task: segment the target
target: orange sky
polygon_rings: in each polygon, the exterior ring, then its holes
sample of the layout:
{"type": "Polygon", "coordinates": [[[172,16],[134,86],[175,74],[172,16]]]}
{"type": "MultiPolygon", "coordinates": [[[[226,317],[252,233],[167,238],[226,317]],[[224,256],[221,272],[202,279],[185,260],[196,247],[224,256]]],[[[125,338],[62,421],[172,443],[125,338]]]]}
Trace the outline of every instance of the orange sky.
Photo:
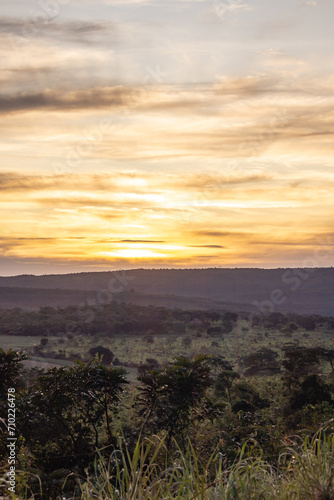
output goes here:
{"type": "Polygon", "coordinates": [[[1,32],[2,64],[0,102],[2,142],[0,146],[1,238],[0,274],[51,273],[136,267],[281,267],[315,265],[330,266],[334,263],[333,196],[334,71],[327,45],[333,37],[328,21],[330,4],[311,2],[281,3],[280,17],[258,0],[249,5],[241,2],[202,2],[180,1],[152,3],[107,1],[79,5],[60,2],[53,16],[44,9],[44,16],[29,21],[29,12],[16,14],[7,5],[1,32]],[[276,20],[276,31],[264,31],[276,20]]]}

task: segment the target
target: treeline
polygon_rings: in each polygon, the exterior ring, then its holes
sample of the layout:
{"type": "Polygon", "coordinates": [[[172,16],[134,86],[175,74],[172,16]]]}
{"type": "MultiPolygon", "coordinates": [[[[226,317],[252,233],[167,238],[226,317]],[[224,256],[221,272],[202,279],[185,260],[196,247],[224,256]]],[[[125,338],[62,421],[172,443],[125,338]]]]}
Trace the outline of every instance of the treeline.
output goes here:
{"type": "Polygon", "coordinates": [[[70,306],[64,309],[49,307],[43,307],[36,311],[27,312],[18,308],[0,311],[0,334],[36,336],[55,335],[67,333],[85,333],[89,335],[101,334],[108,336],[123,334],[135,334],[152,333],[157,334],[184,333],[187,326],[196,329],[207,329],[212,322],[221,322],[225,331],[231,331],[238,318],[238,314],[229,312],[221,313],[213,311],[186,311],[153,306],[140,306],[112,301],[114,302],[96,307],[86,305],[81,307],[70,306]]]}
{"type": "Polygon", "coordinates": [[[273,313],[267,316],[242,313],[207,311],[190,311],[152,306],[141,306],[113,301],[110,303],[98,306],[84,305],[80,307],[71,306],[64,308],[43,307],[36,311],[25,311],[18,308],[2,310],[0,314],[0,334],[31,336],[43,336],[73,334],[102,335],[106,336],[121,335],[152,334],[157,335],[182,334],[190,330],[199,334],[204,333],[211,335],[223,335],[232,331],[238,319],[247,319],[252,327],[263,326],[268,329],[277,328],[288,334],[300,329],[307,331],[313,331],[318,327],[325,326],[329,329],[334,329],[334,318],[315,315],[304,315],[273,313]]]}
{"type": "MultiPolygon", "coordinates": [[[[7,390],[14,386],[16,393],[17,470],[25,471],[18,483],[18,494],[28,487],[35,493],[35,498],[55,498],[61,494],[65,478],[67,490],[73,494],[77,478],[85,474],[85,470],[93,471],[97,450],[107,459],[117,446],[118,436],[122,435],[131,453],[135,451],[138,438],[158,436],[166,440],[167,455],[162,465],[167,468],[176,461],[180,450],[186,450],[190,439],[193,447],[205,464],[214,450],[221,454],[223,467],[228,468],[232,465],[244,443],[250,439],[256,450],[270,463],[275,463],[282,450],[283,442],[291,435],[316,432],[318,428],[333,417],[334,403],[333,364],[334,354],[325,349],[291,347],[286,351],[282,364],[282,374],[269,379],[255,378],[251,381],[242,377],[224,357],[200,355],[193,358],[181,356],[162,366],[152,360],[140,367],[136,384],[129,384],[125,369],[104,365],[98,355],[87,364],[77,363],[72,367],[53,368],[46,372],[36,369],[24,371],[22,364],[25,355],[18,352],[0,350],[0,413],[5,416],[7,409],[7,390]],[[41,497],[38,478],[43,482],[43,492],[41,497]]],[[[7,441],[5,421],[3,419],[0,447],[4,470],[6,466],[7,441]]],[[[126,468],[126,455],[121,457],[113,466],[126,468]]],[[[258,351],[257,356],[267,357],[268,353],[258,351]]],[[[244,361],[254,365],[256,357],[244,361]]]]}

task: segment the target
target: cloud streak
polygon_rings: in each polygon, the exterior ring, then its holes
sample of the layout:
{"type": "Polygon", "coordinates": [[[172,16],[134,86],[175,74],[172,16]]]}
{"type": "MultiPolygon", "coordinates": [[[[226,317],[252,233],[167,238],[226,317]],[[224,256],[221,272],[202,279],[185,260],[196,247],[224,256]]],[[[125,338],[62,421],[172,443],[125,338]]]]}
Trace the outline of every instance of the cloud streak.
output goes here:
{"type": "Polygon", "coordinates": [[[0,112],[4,114],[8,113],[24,111],[37,111],[42,110],[47,111],[51,110],[68,112],[69,111],[88,109],[98,110],[100,108],[116,107],[121,105],[130,98],[131,92],[121,87],[113,87],[108,89],[101,89],[81,90],[65,92],[53,90],[35,93],[18,94],[11,96],[0,95],[0,112]]]}
{"type": "Polygon", "coordinates": [[[2,18],[0,21],[0,33],[11,35],[22,38],[22,40],[18,38],[13,40],[14,44],[24,44],[24,40],[40,38],[59,40],[76,44],[84,44],[105,43],[105,38],[100,39],[102,35],[108,35],[108,40],[115,42],[117,37],[116,34],[116,27],[115,23],[109,22],[92,22],[75,20],[60,23],[55,20],[52,14],[47,15],[45,12],[41,11],[40,15],[36,15],[35,18],[17,19],[19,18],[2,18]]]}
{"type": "MultiPolygon", "coordinates": [[[[331,92],[330,88],[332,77],[317,90],[317,82],[311,82],[307,90],[299,84],[289,89],[280,88],[281,84],[270,84],[270,79],[253,78],[233,79],[219,86],[207,86],[204,90],[205,99],[203,99],[203,87],[181,88],[161,85],[159,89],[146,89],[136,86],[129,87],[117,86],[65,91],[58,89],[32,93],[20,93],[13,95],[0,95],[0,113],[24,119],[24,114],[35,113],[47,123],[45,132],[57,127],[47,120],[47,112],[69,113],[79,121],[84,111],[87,122],[93,114],[112,123],[111,117],[117,117],[117,125],[99,141],[93,141],[85,157],[114,158],[155,161],[163,159],[200,158],[245,158],[260,157],[272,148],[283,149],[288,153],[304,149],[307,153],[330,155],[333,149],[331,139],[334,133],[334,113],[331,92]],[[131,111],[131,115],[124,115],[124,111],[131,111]],[[178,128],[171,125],[177,120],[178,128]],[[207,112],[208,105],[210,110],[209,116],[207,112]]],[[[73,148],[73,155],[78,155],[75,150],[85,146],[86,135],[79,129],[68,134],[68,145],[73,148]]],[[[29,127],[23,132],[29,135],[29,127]]],[[[254,183],[261,178],[253,178],[254,183]]],[[[230,182],[234,182],[232,175],[230,182]]]]}

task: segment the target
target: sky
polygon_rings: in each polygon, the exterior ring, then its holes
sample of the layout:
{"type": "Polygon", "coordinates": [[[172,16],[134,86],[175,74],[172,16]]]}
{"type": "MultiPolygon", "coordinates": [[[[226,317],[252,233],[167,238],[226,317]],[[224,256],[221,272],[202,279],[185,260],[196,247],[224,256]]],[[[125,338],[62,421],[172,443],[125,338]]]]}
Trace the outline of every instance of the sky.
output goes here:
{"type": "Polygon", "coordinates": [[[331,266],[334,262],[334,117],[333,0],[79,0],[15,0],[1,4],[0,31],[0,138],[1,244],[0,275],[41,274],[138,268],[241,267],[292,267],[331,266]]]}

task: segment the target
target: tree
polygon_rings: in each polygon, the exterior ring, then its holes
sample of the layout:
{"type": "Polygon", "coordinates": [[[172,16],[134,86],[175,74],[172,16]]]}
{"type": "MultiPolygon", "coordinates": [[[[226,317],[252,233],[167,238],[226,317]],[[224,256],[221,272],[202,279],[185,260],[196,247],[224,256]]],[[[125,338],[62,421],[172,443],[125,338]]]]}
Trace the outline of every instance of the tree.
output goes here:
{"type": "Polygon", "coordinates": [[[290,378],[296,382],[303,377],[309,374],[310,372],[318,370],[322,351],[317,348],[311,348],[301,347],[294,345],[289,345],[282,349],[285,355],[282,364],[285,370],[286,380],[290,378]]]}
{"type": "Polygon", "coordinates": [[[208,359],[208,363],[210,366],[212,370],[213,375],[216,376],[221,371],[226,370],[231,371],[233,370],[233,366],[224,358],[226,357],[219,355],[221,356],[210,356],[208,359]]]}
{"type": "Polygon", "coordinates": [[[265,318],[264,325],[267,328],[277,328],[286,325],[288,321],[288,318],[281,313],[277,312],[273,312],[270,314],[265,318]]]}
{"type": "Polygon", "coordinates": [[[245,380],[241,380],[233,386],[233,398],[235,401],[232,407],[233,412],[237,413],[241,411],[249,412],[253,412],[257,409],[262,409],[270,406],[270,402],[267,398],[262,398],[257,390],[245,380]]]}
{"type": "Polygon", "coordinates": [[[101,362],[104,364],[110,365],[114,359],[114,355],[110,349],[99,345],[95,347],[93,347],[89,350],[89,354],[93,357],[97,355],[102,358],[101,362]]]}
{"type": "Polygon", "coordinates": [[[285,417],[285,425],[289,428],[295,428],[299,426],[306,427],[313,425],[313,418],[316,414],[316,425],[319,425],[323,418],[328,419],[328,414],[332,416],[334,404],[332,394],[332,388],[327,384],[316,374],[307,375],[301,383],[294,386],[286,403],[283,408],[283,413],[285,417]]]}
{"type": "Polygon", "coordinates": [[[17,388],[19,384],[20,380],[20,376],[23,366],[21,362],[27,358],[26,354],[21,351],[14,351],[11,349],[6,352],[0,347],[0,400],[7,398],[7,393],[9,388],[17,388]]]}
{"type": "Polygon", "coordinates": [[[223,317],[224,322],[225,321],[229,321],[235,323],[237,322],[238,318],[238,314],[236,313],[230,312],[226,312],[223,317]]]}
{"type": "Polygon", "coordinates": [[[146,358],[145,363],[139,365],[138,370],[138,375],[143,375],[147,374],[147,372],[151,370],[159,367],[159,362],[154,358],[146,358]]]}
{"type": "Polygon", "coordinates": [[[256,375],[262,372],[268,372],[271,374],[280,373],[281,370],[277,352],[264,347],[259,349],[255,352],[243,357],[241,363],[247,368],[243,375],[248,376],[256,375]]]}
{"type": "Polygon", "coordinates": [[[307,376],[301,384],[299,388],[293,393],[290,399],[288,407],[290,411],[294,411],[299,409],[308,404],[313,405],[327,401],[325,402],[333,403],[330,386],[323,381],[317,374],[312,374],[307,376]]]}
{"type": "Polygon", "coordinates": [[[334,349],[322,349],[320,355],[322,359],[330,364],[331,370],[333,374],[334,371],[334,349]]]}
{"type": "Polygon", "coordinates": [[[173,364],[160,368],[154,368],[137,377],[142,384],[139,388],[138,402],[141,408],[139,412],[143,419],[143,427],[149,424],[153,431],[166,430],[168,435],[167,442],[169,446],[174,435],[184,436],[184,432],[196,417],[196,411],[200,409],[208,388],[212,382],[208,360],[207,356],[200,355],[192,359],[181,356],[174,358],[173,364]]]}
{"type": "Polygon", "coordinates": [[[220,326],[210,326],[207,330],[207,335],[221,335],[223,332],[223,328],[220,326]]]}
{"type": "Polygon", "coordinates": [[[34,385],[21,399],[18,425],[28,445],[33,444],[38,453],[38,457],[43,467],[51,471],[58,468],[77,466],[85,466],[93,457],[95,450],[107,436],[107,442],[112,441],[112,415],[117,409],[124,390],[123,386],[129,382],[125,378],[125,370],[121,368],[106,367],[96,358],[87,364],[78,362],[72,367],[53,368],[44,374],[38,377],[34,385]]]}
{"type": "Polygon", "coordinates": [[[0,415],[4,418],[0,418],[0,462],[2,457],[7,456],[8,450],[7,432],[4,432],[7,424],[5,419],[5,415],[9,416],[8,411],[9,410],[8,403],[8,396],[12,397],[17,402],[17,396],[16,391],[23,386],[23,382],[20,377],[23,366],[21,362],[28,357],[22,352],[16,352],[11,349],[6,352],[0,347],[0,415]]]}
{"type": "Polygon", "coordinates": [[[305,330],[310,331],[314,331],[316,327],[316,321],[314,317],[312,316],[302,316],[298,318],[298,322],[300,326],[302,326],[305,330]]]}
{"type": "Polygon", "coordinates": [[[239,378],[240,378],[239,374],[232,370],[222,370],[217,376],[214,384],[215,390],[215,395],[218,397],[222,397],[227,399],[231,403],[232,401],[231,392],[234,382],[239,378]]]}

